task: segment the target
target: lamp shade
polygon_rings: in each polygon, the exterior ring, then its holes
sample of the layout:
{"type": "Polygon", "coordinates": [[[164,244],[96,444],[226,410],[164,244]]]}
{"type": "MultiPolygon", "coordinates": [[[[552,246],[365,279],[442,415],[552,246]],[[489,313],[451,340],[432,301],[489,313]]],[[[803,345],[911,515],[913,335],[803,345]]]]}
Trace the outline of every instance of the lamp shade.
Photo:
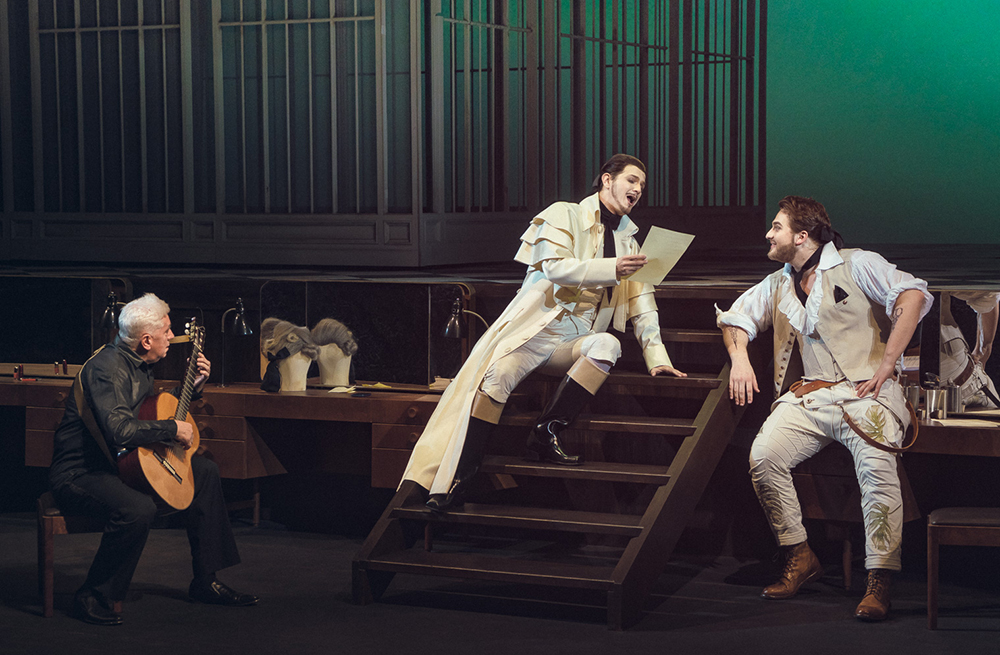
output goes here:
{"type": "Polygon", "coordinates": [[[456,297],[453,303],[450,315],[443,331],[443,336],[447,338],[453,338],[457,339],[463,337],[462,320],[462,302],[460,298],[456,297]]]}

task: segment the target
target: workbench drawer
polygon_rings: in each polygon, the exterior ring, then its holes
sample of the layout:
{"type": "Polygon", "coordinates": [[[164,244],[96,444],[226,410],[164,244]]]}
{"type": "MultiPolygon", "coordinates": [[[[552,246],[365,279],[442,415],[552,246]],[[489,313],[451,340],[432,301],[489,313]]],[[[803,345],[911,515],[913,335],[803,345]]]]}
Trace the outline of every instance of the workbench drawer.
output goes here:
{"type": "Polygon", "coordinates": [[[383,448],[411,450],[421,435],[424,425],[404,425],[377,423],[372,423],[372,448],[383,448]]]}
{"type": "Polygon", "coordinates": [[[46,407],[64,409],[67,399],[72,391],[72,385],[58,386],[51,385],[41,386],[41,382],[38,383],[25,383],[24,392],[25,405],[35,407],[46,407]]]}
{"type": "Polygon", "coordinates": [[[243,417],[211,416],[192,414],[196,425],[198,426],[199,434],[202,439],[225,440],[242,441],[246,439],[246,421],[243,417]]]}
{"type": "Polygon", "coordinates": [[[64,409],[51,407],[25,407],[25,414],[26,428],[30,430],[37,430],[46,431],[54,433],[61,421],[64,414],[64,409]]]}

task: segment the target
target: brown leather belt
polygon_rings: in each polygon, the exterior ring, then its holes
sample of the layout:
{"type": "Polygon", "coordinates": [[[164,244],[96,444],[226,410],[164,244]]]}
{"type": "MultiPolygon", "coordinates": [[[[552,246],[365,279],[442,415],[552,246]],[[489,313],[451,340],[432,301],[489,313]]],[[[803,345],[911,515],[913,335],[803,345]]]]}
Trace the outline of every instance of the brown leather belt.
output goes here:
{"type": "Polygon", "coordinates": [[[792,384],[789,388],[796,398],[800,398],[805,395],[819,389],[828,388],[837,385],[844,381],[831,382],[820,380],[807,381],[803,380],[798,380],[792,384]]]}
{"type": "Polygon", "coordinates": [[[975,365],[972,359],[970,358],[965,368],[952,382],[957,386],[961,386],[972,377],[975,369],[975,365]]]}
{"type": "MultiPolygon", "coordinates": [[[[841,408],[845,421],[849,427],[867,443],[877,449],[895,454],[900,454],[911,448],[916,442],[919,430],[919,424],[914,409],[907,399],[906,406],[910,415],[912,430],[912,437],[907,444],[904,437],[904,445],[898,448],[887,444],[880,443],[868,435],[864,431],[850,416],[841,404],[841,408]]],[[[789,391],[793,392],[796,398],[800,398],[805,395],[819,389],[828,388],[836,385],[844,381],[831,382],[820,380],[807,381],[803,380],[798,380],[789,387],[789,391]]]]}

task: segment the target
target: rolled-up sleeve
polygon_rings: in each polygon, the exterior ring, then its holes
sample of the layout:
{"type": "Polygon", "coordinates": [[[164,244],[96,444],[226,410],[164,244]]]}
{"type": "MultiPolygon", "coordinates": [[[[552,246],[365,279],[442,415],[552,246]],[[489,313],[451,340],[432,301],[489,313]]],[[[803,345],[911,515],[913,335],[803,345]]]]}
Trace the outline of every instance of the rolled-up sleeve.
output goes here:
{"type": "Polygon", "coordinates": [[[933,304],[933,298],[928,290],[926,281],[900,270],[877,253],[866,251],[859,251],[852,257],[852,274],[856,283],[870,299],[884,306],[887,315],[891,317],[896,301],[900,294],[908,290],[916,290],[921,292],[923,300],[920,316],[921,319],[927,314],[933,304]]]}
{"type": "Polygon", "coordinates": [[[757,335],[771,327],[773,311],[774,286],[779,278],[772,275],[745,292],[735,301],[728,311],[722,311],[716,304],[717,322],[718,327],[730,326],[742,329],[748,334],[750,340],[755,339],[757,335]]]}
{"type": "Polygon", "coordinates": [[[996,309],[1000,300],[1000,293],[989,291],[962,290],[962,291],[951,292],[953,297],[964,301],[978,314],[986,314],[996,309]]]}

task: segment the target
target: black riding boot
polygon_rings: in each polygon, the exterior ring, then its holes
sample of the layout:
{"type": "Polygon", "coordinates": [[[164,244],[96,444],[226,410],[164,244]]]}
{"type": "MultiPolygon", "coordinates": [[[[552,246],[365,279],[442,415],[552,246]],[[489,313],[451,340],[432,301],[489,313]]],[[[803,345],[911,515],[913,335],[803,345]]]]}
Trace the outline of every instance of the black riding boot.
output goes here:
{"type": "Polygon", "coordinates": [[[472,479],[477,472],[482,461],[487,441],[495,424],[470,416],[469,425],[460,458],[453,481],[447,493],[432,494],[425,505],[431,511],[442,512],[455,507],[459,507],[464,504],[464,496],[472,479]]]}
{"type": "Polygon", "coordinates": [[[563,449],[557,437],[576,417],[585,404],[593,398],[592,394],[568,374],[562,381],[548,405],[536,422],[535,427],[530,434],[527,441],[527,452],[524,458],[533,461],[546,461],[557,464],[571,466],[583,464],[581,458],[576,455],[568,455],[563,449]]]}

